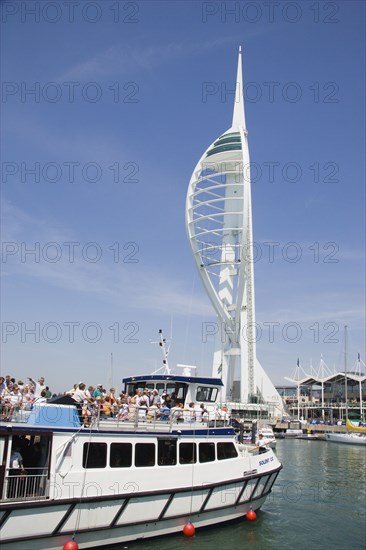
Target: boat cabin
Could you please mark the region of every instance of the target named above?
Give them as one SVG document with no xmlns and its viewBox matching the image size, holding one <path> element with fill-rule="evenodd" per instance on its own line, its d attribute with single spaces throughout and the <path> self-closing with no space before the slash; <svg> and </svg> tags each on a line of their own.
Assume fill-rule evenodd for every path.
<svg viewBox="0 0 366 550">
<path fill-rule="evenodd" d="M 184 407 L 188 407 L 191 402 L 198 404 L 202 403 L 210 409 L 222 400 L 221 391 L 223 387 L 223 381 L 219 378 L 200 377 L 173 375 L 148 375 L 146 376 L 136 376 L 123 379 L 124 390 L 127 395 L 135 395 L 137 389 L 142 391 L 146 388 L 150 391 L 157 390 L 159 397 L 167 393 L 176 404 L 183 404 Z"/>
</svg>

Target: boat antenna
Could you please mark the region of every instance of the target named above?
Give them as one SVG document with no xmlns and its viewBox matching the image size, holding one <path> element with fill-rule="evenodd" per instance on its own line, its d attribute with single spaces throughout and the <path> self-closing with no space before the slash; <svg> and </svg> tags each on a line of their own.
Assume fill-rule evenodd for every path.
<svg viewBox="0 0 366 550">
<path fill-rule="evenodd" d="M 170 349 L 171 343 L 167 346 L 167 340 L 163 337 L 163 333 L 162 329 L 159 329 L 159 341 L 155 342 L 150 342 L 154 344 L 158 343 L 160 348 L 161 348 L 163 355 L 163 366 L 156 370 L 151 374 L 155 374 L 162 370 L 164 371 L 164 374 L 170 375 L 171 373 L 168 361 L 168 357 Z"/>
</svg>

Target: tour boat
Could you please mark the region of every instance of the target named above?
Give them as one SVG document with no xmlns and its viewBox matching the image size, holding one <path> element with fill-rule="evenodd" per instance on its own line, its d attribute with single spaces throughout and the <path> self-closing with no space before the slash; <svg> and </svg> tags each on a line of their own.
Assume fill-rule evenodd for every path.
<svg viewBox="0 0 366 550">
<path fill-rule="evenodd" d="M 239 445 L 226 411 L 220 409 L 220 397 L 223 384 L 221 378 L 195 377 L 185 371 L 184 375 L 158 374 L 131 377 L 123 380 L 126 392 L 147 389 L 174 395 L 176 406 L 166 413 L 136 406 L 134 413 L 124 420 L 120 417 L 103 419 L 97 415 L 89 426 L 84 426 L 75 405 L 41 403 L 15 421 L 0 423 L 1 460 L 0 489 L 1 493 L 0 512 L 2 550 L 60 550 L 72 538 L 80 548 L 93 548 L 180 532 L 190 523 L 196 528 L 215 525 L 245 517 L 248 512 L 258 510 L 270 492 L 282 466 L 270 447 L 264 450 L 252 445 Z M 14 468 L 15 453 L 21 454 L 24 470 Z"/>
</svg>

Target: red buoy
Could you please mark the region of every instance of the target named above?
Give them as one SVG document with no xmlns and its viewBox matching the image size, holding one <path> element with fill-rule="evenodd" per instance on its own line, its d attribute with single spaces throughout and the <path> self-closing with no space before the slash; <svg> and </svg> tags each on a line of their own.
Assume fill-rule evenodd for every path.
<svg viewBox="0 0 366 550">
<path fill-rule="evenodd" d="M 257 516 L 256 515 L 255 511 L 254 511 L 251 509 L 247 512 L 246 517 L 249 521 L 255 521 Z"/>
<path fill-rule="evenodd" d="M 195 528 L 193 524 L 189 523 L 188 523 L 184 525 L 183 532 L 184 536 L 189 537 L 190 537 L 194 536 L 195 532 Z"/>
<path fill-rule="evenodd" d="M 63 547 L 63 550 L 77 550 L 79 549 L 78 545 L 75 541 L 71 540 L 67 542 L 66 542 Z"/>
</svg>

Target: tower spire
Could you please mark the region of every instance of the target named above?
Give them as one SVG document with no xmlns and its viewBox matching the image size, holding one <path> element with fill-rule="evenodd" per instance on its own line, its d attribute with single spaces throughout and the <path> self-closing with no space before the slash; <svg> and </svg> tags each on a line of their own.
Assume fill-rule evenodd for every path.
<svg viewBox="0 0 366 550">
<path fill-rule="evenodd" d="M 238 129 L 239 127 L 243 127 L 243 129 L 246 129 L 245 119 L 244 100 L 243 84 L 242 67 L 242 49 L 240 45 L 239 47 L 238 62 L 236 84 L 236 89 L 234 106 L 233 115 L 232 125 L 232 129 Z"/>
</svg>

